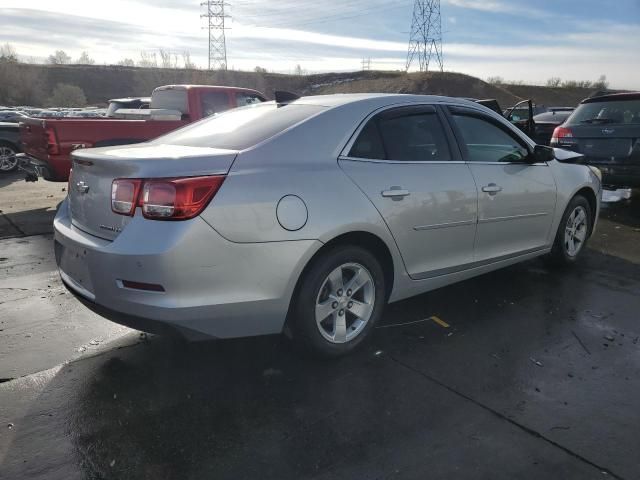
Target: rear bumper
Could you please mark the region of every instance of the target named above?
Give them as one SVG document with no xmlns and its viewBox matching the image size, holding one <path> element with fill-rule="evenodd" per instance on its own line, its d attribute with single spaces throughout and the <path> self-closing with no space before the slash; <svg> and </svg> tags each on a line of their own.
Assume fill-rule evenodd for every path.
<svg viewBox="0 0 640 480">
<path fill-rule="evenodd" d="M 640 165 L 627 165 L 603 164 L 595 162 L 591 162 L 587 160 L 585 163 L 597 167 L 602 172 L 603 176 L 602 184 L 606 186 L 613 186 L 621 188 L 636 188 L 640 187 Z"/>
<path fill-rule="evenodd" d="M 18 168 L 26 174 L 28 180 L 36 181 L 39 177 L 49 181 L 65 181 L 68 179 L 69 169 L 62 165 L 51 165 L 48 161 L 39 159 L 26 153 L 21 153 L 17 155 L 19 162 Z"/>
<path fill-rule="evenodd" d="M 277 333 L 282 331 L 295 283 L 306 263 L 322 243 L 313 240 L 244 244 L 228 242 L 199 217 L 186 222 L 165 222 L 149 220 L 136 216 L 113 242 L 86 233 L 71 224 L 66 200 L 61 206 L 54 221 L 56 260 L 65 284 L 86 306 L 112 321 L 153 333 L 179 332 L 191 340 L 203 337 L 230 338 Z M 162 285 L 164 292 L 147 291 L 123 287 L 122 280 Z"/>
</svg>

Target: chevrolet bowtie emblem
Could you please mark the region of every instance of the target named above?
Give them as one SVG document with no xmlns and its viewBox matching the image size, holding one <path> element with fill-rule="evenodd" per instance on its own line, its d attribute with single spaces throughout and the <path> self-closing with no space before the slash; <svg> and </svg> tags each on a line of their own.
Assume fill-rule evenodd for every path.
<svg viewBox="0 0 640 480">
<path fill-rule="evenodd" d="M 77 192 L 81 194 L 84 194 L 88 192 L 89 190 L 89 185 L 87 185 L 84 181 L 80 181 L 76 183 L 75 187 Z"/>
</svg>

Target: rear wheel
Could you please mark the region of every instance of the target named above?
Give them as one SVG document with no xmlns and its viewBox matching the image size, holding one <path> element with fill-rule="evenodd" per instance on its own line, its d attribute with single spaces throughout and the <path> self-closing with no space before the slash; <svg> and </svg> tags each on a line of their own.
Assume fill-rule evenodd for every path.
<svg viewBox="0 0 640 480">
<path fill-rule="evenodd" d="M 0 143 L 0 172 L 7 173 L 15 170 L 18 166 L 17 149 L 13 146 L 7 143 Z"/>
<path fill-rule="evenodd" d="M 559 226 L 552 251 L 550 255 L 551 259 L 557 264 L 565 265 L 574 263 L 581 255 L 585 248 L 592 228 L 593 222 L 591 210 L 589 203 L 583 196 L 577 195 L 571 201 L 566 209 Z"/>
<path fill-rule="evenodd" d="M 386 298 L 384 275 L 381 265 L 369 251 L 356 246 L 340 246 L 325 253 L 316 259 L 303 276 L 294 302 L 289 323 L 294 343 L 306 350 L 327 357 L 336 357 L 350 352 L 366 339 L 381 316 Z"/>
</svg>

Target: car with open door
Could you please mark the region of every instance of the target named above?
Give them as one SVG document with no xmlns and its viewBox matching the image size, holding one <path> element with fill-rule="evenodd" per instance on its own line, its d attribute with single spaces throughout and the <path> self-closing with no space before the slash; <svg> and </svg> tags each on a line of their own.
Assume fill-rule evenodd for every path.
<svg viewBox="0 0 640 480">
<path fill-rule="evenodd" d="M 340 356 L 353 350 L 371 334 L 386 304 L 546 254 L 559 263 L 571 264 L 578 260 L 595 228 L 599 208 L 600 186 L 597 169 L 574 163 L 581 155 L 539 146 L 499 114 L 468 100 L 434 96 L 383 94 L 354 94 L 295 98 L 276 95 L 277 100 L 229 110 L 143 144 L 75 150 L 68 197 L 59 208 L 54 222 L 56 259 L 63 283 L 89 308 L 114 321 L 152 332 L 178 332 L 188 338 L 222 338 L 285 333 L 302 349 L 327 356 Z"/>
</svg>

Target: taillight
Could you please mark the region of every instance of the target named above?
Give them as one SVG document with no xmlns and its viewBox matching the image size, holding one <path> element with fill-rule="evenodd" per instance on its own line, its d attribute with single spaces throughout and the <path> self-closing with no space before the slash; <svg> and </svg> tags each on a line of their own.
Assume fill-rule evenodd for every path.
<svg viewBox="0 0 640 480">
<path fill-rule="evenodd" d="M 46 127 L 44 131 L 45 138 L 47 143 L 47 152 L 52 155 L 56 155 L 59 154 L 59 147 L 56 136 L 55 131 L 52 127 Z"/>
<path fill-rule="evenodd" d="M 136 206 L 140 206 L 144 217 L 149 219 L 166 220 L 184 220 L 192 218 L 200 214 L 217 192 L 225 179 L 224 174 L 215 176 L 193 177 L 162 179 L 115 179 L 112 184 L 112 211 L 119 214 L 133 216 Z"/>
<path fill-rule="evenodd" d="M 137 179 L 117 179 L 112 182 L 111 197 L 111 202 L 112 212 L 129 216 L 133 216 L 137 204 L 137 200 L 139 196 L 140 186 L 142 181 Z"/>
<path fill-rule="evenodd" d="M 557 126 L 552 135 L 552 139 L 550 140 L 560 143 L 573 143 L 573 133 L 571 129 L 561 126 Z"/>
</svg>

